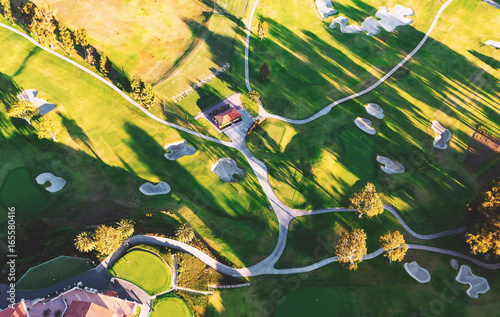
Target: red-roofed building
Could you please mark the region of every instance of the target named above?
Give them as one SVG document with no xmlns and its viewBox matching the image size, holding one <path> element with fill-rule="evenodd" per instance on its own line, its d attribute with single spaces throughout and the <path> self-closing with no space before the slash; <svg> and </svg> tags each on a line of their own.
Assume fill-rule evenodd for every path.
<svg viewBox="0 0 500 317">
<path fill-rule="evenodd" d="M 94 303 L 88 302 L 78 301 L 74 300 L 70 305 L 68 309 L 64 315 L 64 317 L 113 317 L 114 313 L 113 311 L 98 305 Z"/>
<path fill-rule="evenodd" d="M 0 311 L 0 317 L 29 317 L 29 315 L 27 312 L 26 306 L 25 306 L 24 302 L 21 302 L 17 304 L 12 308 L 8 308 L 4 310 Z"/>
<path fill-rule="evenodd" d="M 105 294 L 105 295 L 113 297 L 118 297 L 118 293 L 116 291 L 108 290 L 107 290 Z"/>
<path fill-rule="evenodd" d="M 223 111 L 213 116 L 214 123 L 216 124 L 218 128 L 222 130 L 223 129 L 229 126 L 233 123 L 240 121 L 242 118 L 241 114 L 234 107 L 230 106 L 229 109 Z"/>
</svg>

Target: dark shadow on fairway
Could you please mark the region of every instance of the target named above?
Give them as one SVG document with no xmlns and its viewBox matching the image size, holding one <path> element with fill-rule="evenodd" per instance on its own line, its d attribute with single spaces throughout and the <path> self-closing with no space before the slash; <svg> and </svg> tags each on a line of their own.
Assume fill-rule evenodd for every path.
<svg viewBox="0 0 500 317">
<path fill-rule="evenodd" d="M 468 50 L 469 53 L 478 58 L 486 64 L 497 70 L 500 69 L 500 60 L 493 58 L 490 56 L 485 55 L 478 52 L 474 50 Z"/>
<path fill-rule="evenodd" d="M 66 129 L 71 138 L 77 143 L 86 147 L 94 154 L 97 159 L 101 160 L 97 153 L 93 149 L 92 143 L 90 139 L 82 128 L 77 124 L 75 120 L 67 117 L 63 114 L 58 111 L 58 115 L 61 117 L 63 125 Z"/>
</svg>

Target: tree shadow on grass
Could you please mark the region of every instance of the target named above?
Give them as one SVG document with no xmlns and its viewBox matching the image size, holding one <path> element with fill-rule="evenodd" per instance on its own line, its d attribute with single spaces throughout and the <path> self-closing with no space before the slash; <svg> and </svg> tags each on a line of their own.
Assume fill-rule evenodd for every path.
<svg viewBox="0 0 500 317">
<path fill-rule="evenodd" d="M 69 118 L 58 111 L 58 115 L 61 117 L 63 125 L 66 129 L 71 138 L 77 143 L 86 147 L 92 152 L 97 159 L 101 160 L 97 153 L 94 151 L 92 143 L 90 139 L 82 128 L 77 124 L 75 120 Z"/>
</svg>

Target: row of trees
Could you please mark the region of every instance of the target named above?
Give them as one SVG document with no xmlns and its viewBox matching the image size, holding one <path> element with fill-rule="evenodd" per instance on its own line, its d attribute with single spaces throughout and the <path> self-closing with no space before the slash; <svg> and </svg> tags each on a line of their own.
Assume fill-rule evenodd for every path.
<svg viewBox="0 0 500 317">
<path fill-rule="evenodd" d="M 105 257 L 109 255 L 126 239 L 133 235 L 135 222 L 128 219 L 122 219 L 116 223 L 116 227 L 104 225 L 99 226 L 94 232 L 84 231 L 77 235 L 75 242 L 75 248 L 81 252 L 87 252 L 96 251 L 100 257 Z"/>
<path fill-rule="evenodd" d="M 137 100 L 140 104 L 149 110 L 154 103 L 155 96 L 151 84 L 144 82 L 138 75 L 134 75 L 131 81 L 131 89 L 133 98 Z"/>
<path fill-rule="evenodd" d="M 366 240 L 367 236 L 363 229 L 356 229 L 342 234 L 337 242 L 336 253 L 339 263 L 346 264 L 349 270 L 356 270 L 358 267 L 358 263 L 362 262 L 363 257 L 367 254 Z M 384 256 L 388 257 L 390 261 L 402 261 L 408 249 L 408 247 L 402 234 L 398 231 L 393 232 L 389 231 L 379 238 L 379 244 L 384 250 Z"/>
<path fill-rule="evenodd" d="M 19 118 L 25 120 L 31 127 L 33 117 L 40 116 L 40 111 L 34 104 L 30 102 L 25 100 L 21 100 L 16 104 L 11 107 L 7 113 L 8 117 L 12 117 Z M 35 130 L 37 134 L 39 139 L 46 138 L 51 138 L 55 141 L 57 141 L 56 138 L 57 134 L 61 131 L 62 127 L 61 123 L 59 121 L 52 119 L 46 119 L 42 117 L 39 121 L 34 124 Z"/>
</svg>

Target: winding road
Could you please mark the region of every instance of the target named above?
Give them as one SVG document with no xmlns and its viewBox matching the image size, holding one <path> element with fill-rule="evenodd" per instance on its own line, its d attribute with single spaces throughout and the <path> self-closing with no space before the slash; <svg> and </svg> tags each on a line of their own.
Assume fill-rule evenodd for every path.
<svg viewBox="0 0 500 317">
<path fill-rule="evenodd" d="M 104 274 L 111 265 L 125 253 L 130 246 L 141 243 L 146 243 L 164 246 L 182 251 L 192 255 L 219 272 L 233 276 L 256 276 L 266 274 L 290 274 L 308 272 L 336 261 L 337 257 L 332 257 L 304 267 L 285 269 L 273 268 L 281 256 L 285 248 L 288 229 L 290 222 L 296 217 L 335 212 L 355 212 L 347 208 L 328 208 L 310 211 L 293 209 L 285 205 L 276 195 L 269 182 L 267 166 L 254 156 L 246 145 L 244 136 L 229 142 L 208 136 L 170 122 L 160 119 L 149 112 L 110 82 L 83 66 L 47 48 L 43 47 L 29 36 L 7 25 L 0 23 L 0 26 L 17 34 L 49 53 L 73 65 L 108 86 L 153 120 L 186 133 L 236 149 L 242 153 L 250 165 L 257 178 L 275 213 L 279 224 L 279 235 L 277 245 L 271 254 L 261 262 L 247 268 L 234 269 L 217 261 L 201 251 L 191 246 L 171 239 L 152 236 L 136 235 L 127 240 L 109 257 L 93 270 L 94 274 Z M 360 92 L 331 103 L 310 118 L 299 120 L 285 118 L 268 113 L 260 103 L 260 116 L 282 120 L 294 124 L 305 124 L 329 113 L 334 106 L 367 93 L 379 86 L 413 56 L 423 45 L 434 28 L 440 16 L 444 10 L 454 0 L 448 0 L 440 9 L 427 33 L 415 49 L 390 71 L 373 85 Z M 428 235 L 422 235 L 414 232 L 391 206 L 385 204 L 384 209 L 393 214 L 408 232 L 413 236 L 420 239 L 432 239 L 465 231 L 465 227 Z M 417 250 L 423 250 L 456 256 L 487 268 L 498 269 L 500 264 L 488 264 L 454 251 L 419 245 L 410 244 L 409 248 Z M 245 51 L 245 80 L 247 88 L 251 91 L 248 63 L 252 21 L 259 1 L 256 0 L 252 9 L 247 27 L 247 33 Z M 367 260 L 377 257 L 384 252 L 381 248 L 367 255 L 362 259 Z"/>
</svg>

